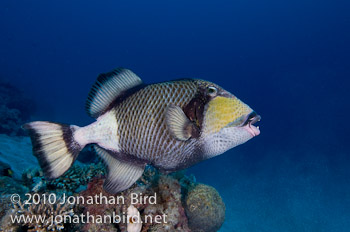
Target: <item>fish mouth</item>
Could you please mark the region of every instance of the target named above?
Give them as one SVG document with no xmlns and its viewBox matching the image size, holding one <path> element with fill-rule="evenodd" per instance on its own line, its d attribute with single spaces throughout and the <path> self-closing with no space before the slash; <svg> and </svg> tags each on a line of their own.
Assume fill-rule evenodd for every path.
<svg viewBox="0 0 350 232">
<path fill-rule="evenodd" d="M 259 126 L 255 126 L 253 125 L 261 120 L 261 116 L 259 115 L 254 111 L 252 113 L 248 114 L 245 121 L 242 126 L 243 127 L 254 137 L 259 135 L 260 133 Z"/>
</svg>

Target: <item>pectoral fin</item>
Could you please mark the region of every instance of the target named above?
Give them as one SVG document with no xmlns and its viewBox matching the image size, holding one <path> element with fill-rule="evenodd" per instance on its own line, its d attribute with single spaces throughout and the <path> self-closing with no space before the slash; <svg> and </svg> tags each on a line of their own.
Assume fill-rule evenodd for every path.
<svg viewBox="0 0 350 232">
<path fill-rule="evenodd" d="M 129 188 L 142 176 L 145 166 L 144 164 L 136 164 L 129 162 L 122 162 L 115 158 L 108 151 L 96 145 L 94 147 L 96 152 L 100 155 L 107 167 L 107 177 L 104 184 L 104 188 L 108 193 L 114 194 L 120 192 Z"/>
<path fill-rule="evenodd" d="M 182 109 L 178 106 L 173 105 L 169 105 L 167 109 L 165 114 L 165 118 L 168 129 L 172 136 L 178 140 L 185 141 L 191 138 L 195 138 L 199 137 L 199 130 L 197 126 L 192 122 L 189 119 L 185 114 Z"/>
</svg>

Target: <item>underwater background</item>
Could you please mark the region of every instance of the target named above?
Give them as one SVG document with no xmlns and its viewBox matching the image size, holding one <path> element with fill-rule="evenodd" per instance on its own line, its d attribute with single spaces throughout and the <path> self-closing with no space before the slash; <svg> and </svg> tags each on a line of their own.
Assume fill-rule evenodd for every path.
<svg viewBox="0 0 350 232">
<path fill-rule="evenodd" d="M 94 121 L 85 113 L 84 106 L 87 95 L 98 74 L 107 72 L 117 67 L 131 68 L 146 84 L 180 78 L 199 78 L 217 83 L 249 105 L 263 118 L 260 124 L 261 134 L 250 141 L 219 156 L 201 163 L 187 170 L 187 174 L 193 174 L 197 181 L 215 187 L 222 197 L 226 207 L 226 219 L 220 231 L 350 231 L 350 156 L 349 152 L 350 74 L 350 1 L 314 1 L 309 0 L 279 1 L 268 0 L 264 1 L 180 1 L 11 1 L 5 0 L 0 2 L 0 83 L 0 92 L 8 91 L 13 101 L 11 106 L 22 110 L 21 119 L 9 126 L 2 105 L 2 133 L 22 136 L 17 124 L 35 120 L 48 120 L 83 126 Z"/>
</svg>

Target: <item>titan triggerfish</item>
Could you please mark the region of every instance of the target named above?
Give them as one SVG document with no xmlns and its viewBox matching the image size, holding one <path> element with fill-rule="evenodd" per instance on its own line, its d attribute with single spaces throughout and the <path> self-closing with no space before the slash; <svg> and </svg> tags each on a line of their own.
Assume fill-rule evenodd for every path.
<svg viewBox="0 0 350 232">
<path fill-rule="evenodd" d="M 91 124 L 84 127 L 43 121 L 37 121 L 25 124 L 24 128 L 29 131 L 33 147 L 33 153 L 37 158 L 41 167 L 47 178 L 52 179 L 59 177 L 70 168 L 80 152 L 87 145 L 92 143 L 96 152 L 102 159 L 106 166 L 107 173 L 104 185 L 105 190 L 111 193 L 116 193 L 127 189 L 139 179 L 143 173 L 146 165 L 151 165 L 165 172 L 171 172 L 184 169 L 201 161 L 219 155 L 232 148 L 243 143 L 260 134 L 259 128 L 252 125 L 261 119 L 248 105 L 241 101 L 235 96 L 214 83 L 198 79 L 182 79 L 146 85 L 137 75 L 128 69 L 118 68 L 110 72 L 99 75 L 88 96 L 86 107 L 87 113 L 97 120 Z"/>
</svg>

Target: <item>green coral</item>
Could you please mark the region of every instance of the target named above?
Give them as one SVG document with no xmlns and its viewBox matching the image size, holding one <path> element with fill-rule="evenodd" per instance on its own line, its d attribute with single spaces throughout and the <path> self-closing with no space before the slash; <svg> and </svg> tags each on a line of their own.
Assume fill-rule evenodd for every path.
<svg viewBox="0 0 350 232">
<path fill-rule="evenodd" d="M 64 175 L 58 178 L 48 182 L 47 185 L 49 189 L 55 189 L 55 190 L 59 189 L 70 192 L 74 192 L 81 186 L 87 185 L 87 184 L 92 178 L 104 175 L 105 173 L 105 168 L 100 162 L 99 164 L 83 165 L 75 165 L 68 170 Z"/>
<path fill-rule="evenodd" d="M 69 195 L 72 195 L 73 193 L 81 191 L 81 187 L 85 186 L 89 183 L 92 178 L 96 177 L 100 177 L 105 175 L 105 166 L 101 163 L 96 164 L 92 164 L 88 165 L 76 164 L 71 167 L 65 174 L 58 178 L 53 180 L 47 180 L 44 175 L 41 169 L 32 169 L 25 171 L 22 175 L 22 179 L 25 184 L 30 187 L 33 192 L 51 191 L 60 192 L 64 192 Z"/>
</svg>

